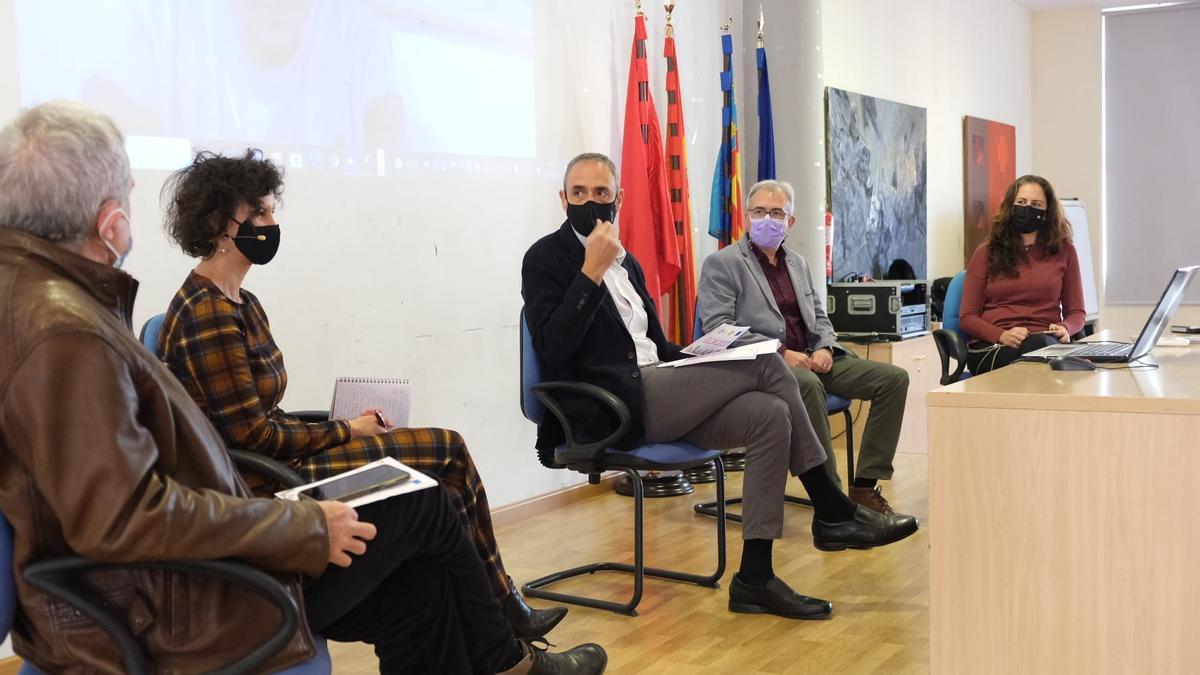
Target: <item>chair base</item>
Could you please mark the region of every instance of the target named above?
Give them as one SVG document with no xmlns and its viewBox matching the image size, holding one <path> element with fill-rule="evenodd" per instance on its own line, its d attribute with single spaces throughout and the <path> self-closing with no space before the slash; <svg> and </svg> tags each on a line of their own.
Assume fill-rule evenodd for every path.
<svg viewBox="0 0 1200 675">
<path fill-rule="evenodd" d="M 724 464 L 725 470 L 731 472 L 740 472 L 745 470 L 746 462 L 746 453 L 742 452 L 732 453 L 723 454 L 722 457 Z"/>
<path fill-rule="evenodd" d="M 527 597 L 612 611 L 630 616 L 638 616 L 636 609 L 642 597 L 645 577 L 650 577 L 693 584 L 711 588 L 719 588 L 719 581 L 725 571 L 726 564 L 724 472 L 721 460 L 717 459 L 713 462 L 717 477 L 717 568 L 711 575 L 701 575 L 666 569 L 645 566 L 644 551 L 644 482 L 637 470 L 625 468 L 621 469 L 628 478 L 634 491 L 634 563 L 600 562 L 572 568 L 553 573 L 528 582 L 522 586 L 522 593 Z M 629 601 L 622 603 L 544 590 L 549 585 L 579 576 L 609 571 L 633 574 L 633 591 Z"/>
<path fill-rule="evenodd" d="M 683 477 L 693 484 L 711 483 L 717 479 L 711 462 L 706 464 L 683 471 Z M 746 463 L 746 456 L 744 452 L 722 454 L 726 471 L 744 471 Z"/>
<path fill-rule="evenodd" d="M 681 473 L 675 473 L 670 475 L 646 476 L 642 478 L 644 493 L 646 498 L 660 498 L 686 495 L 694 492 L 694 485 Z M 634 497 L 634 487 L 631 480 L 626 476 L 619 476 L 614 481 L 614 491 L 623 496 Z"/>
<path fill-rule="evenodd" d="M 692 485 L 716 482 L 716 473 L 713 465 L 711 462 L 704 465 L 683 471 L 683 475 Z"/>
<path fill-rule="evenodd" d="M 719 512 L 723 510 L 718 502 L 714 501 L 702 502 L 694 505 L 694 511 L 699 514 L 711 517 L 719 517 Z M 789 495 L 785 495 L 783 500 L 787 503 L 812 508 L 813 505 L 810 499 Z M 742 514 L 725 511 L 725 518 L 730 521 L 735 522 L 742 522 Z M 724 505 L 727 506 L 743 504 L 743 497 L 736 497 L 725 500 Z"/>
</svg>

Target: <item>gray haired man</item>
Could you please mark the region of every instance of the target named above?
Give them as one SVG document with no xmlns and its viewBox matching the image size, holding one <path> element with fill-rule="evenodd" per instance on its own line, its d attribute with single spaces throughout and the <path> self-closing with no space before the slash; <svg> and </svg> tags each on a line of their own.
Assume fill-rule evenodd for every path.
<svg viewBox="0 0 1200 675">
<path fill-rule="evenodd" d="M 787 182 L 768 180 L 753 184 L 747 196 L 748 235 L 705 259 L 698 288 L 699 313 L 706 332 L 726 323 L 750 327 L 751 332 L 739 339 L 742 343 L 778 338 L 782 344 L 779 352 L 795 376 L 809 417 L 827 456 L 826 466 L 836 478 L 836 466 L 826 408 L 826 393 L 871 402 L 850 497 L 859 505 L 887 515 L 893 512 L 876 481 L 891 479 L 908 386 L 907 372 L 893 365 L 859 359 L 839 345 L 804 257 L 783 245 L 784 236 L 795 225 L 793 188 Z"/>
</svg>

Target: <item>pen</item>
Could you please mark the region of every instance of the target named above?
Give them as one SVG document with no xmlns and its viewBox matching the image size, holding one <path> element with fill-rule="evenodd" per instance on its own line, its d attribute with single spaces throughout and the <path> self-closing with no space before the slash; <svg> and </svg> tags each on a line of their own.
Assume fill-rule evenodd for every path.
<svg viewBox="0 0 1200 675">
<path fill-rule="evenodd" d="M 388 426 L 386 421 L 379 410 L 374 410 L 373 413 L 379 425 L 387 430 Z"/>
</svg>

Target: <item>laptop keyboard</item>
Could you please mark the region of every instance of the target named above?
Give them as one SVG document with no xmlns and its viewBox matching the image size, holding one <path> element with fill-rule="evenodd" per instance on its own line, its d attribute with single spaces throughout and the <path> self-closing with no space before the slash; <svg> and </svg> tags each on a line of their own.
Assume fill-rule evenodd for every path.
<svg viewBox="0 0 1200 675">
<path fill-rule="evenodd" d="M 1093 357 L 1123 356 L 1128 355 L 1134 345 L 1122 343 L 1099 343 L 1087 346 L 1071 353 L 1072 356 L 1076 356 L 1084 358 Z"/>
</svg>

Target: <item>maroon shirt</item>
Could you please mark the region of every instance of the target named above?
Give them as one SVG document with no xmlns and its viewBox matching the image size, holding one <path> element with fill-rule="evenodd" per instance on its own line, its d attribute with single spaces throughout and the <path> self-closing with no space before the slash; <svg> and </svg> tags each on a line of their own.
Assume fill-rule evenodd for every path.
<svg viewBox="0 0 1200 675">
<path fill-rule="evenodd" d="M 1009 328 L 1026 327 L 1031 333 L 1046 331 L 1050 323 L 1063 324 L 1072 335 L 1082 330 L 1086 314 L 1078 258 L 1074 246 L 1064 242 L 1056 255 L 1050 255 L 1040 243 L 1029 249 L 1027 259 L 1017 265 L 1018 277 L 989 277 L 987 270 L 987 243 L 977 248 L 967 266 L 959 319 L 961 329 L 974 339 L 997 344 L 1001 334 Z"/>
<path fill-rule="evenodd" d="M 795 292 L 785 260 L 786 252 L 781 246 L 776 252 L 776 264 L 772 265 L 765 254 L 752 242 L 750 247 L 757 259 L 766 277 L 776 303 L 784 319 L 786 328 L 786 337 L 782 348 L 804 353 L 808 349 L 807 333 L 802 317 Z"/>
</svg>

